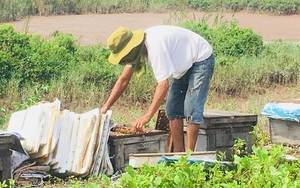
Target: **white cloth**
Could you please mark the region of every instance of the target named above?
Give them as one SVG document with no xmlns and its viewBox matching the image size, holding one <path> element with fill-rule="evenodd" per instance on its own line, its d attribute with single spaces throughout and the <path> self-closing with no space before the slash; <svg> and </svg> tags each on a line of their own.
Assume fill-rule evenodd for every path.
<svg viewBox="0 0 300 188">
<path fill-rule="evenodd" d="M 181 78 L 186 72 L 193 64 L 194 62 L 198 62 L 207 59 L 212 53 L 212 48 L 210 44 L 201 36 L 189 30 L 180 27 L 167 25 L 162 25 L 149 28 L 145 30 L 146 36 L 145 44 L 147 49 L 148 55 L 148 62 L 152 68 L 156 79 L 159 82 L 169 78 L 171 76 L 177 79 Z"/>
</svg>

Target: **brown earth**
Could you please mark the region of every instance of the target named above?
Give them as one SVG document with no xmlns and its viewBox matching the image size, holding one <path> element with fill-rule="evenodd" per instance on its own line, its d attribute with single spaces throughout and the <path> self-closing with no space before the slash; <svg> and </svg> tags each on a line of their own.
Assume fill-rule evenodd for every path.
<svg viewBox="0 0 300 188">
<path fill-rule="evenodd" d="M 264 40 L 268 41 L 280 39 L 300 42 L 300 15 L 284 16 L 280 16 L 261 14 L 255 14 L 243 12 L 233 13 L 213 13 L 209 15 L 202 12 L 192 12 L 194 13 L 184 14 L 180 13 L 176 14 L 172 13 L 150 13 L 118 14 L 100 14 L 78 15 L 54 16 L 45 17 L 41 16 L 37 16 L 31 17 L 28 23 L 28 31 L 31 33 L 35 33 L 40 34 L 45 37 L 49 36 L 53 31 L 58 30 L 67 33 L 71 33 L 77 38 L 79 38 L 82 45 L 87 45 L 104 44 L 109 34 L 119 26 L 125 26 L 131 29 L 145 29 L 151 26 L 162 24 L 172 24 L 178 22 L 178 20 L 194 19 L 199 20 L 204 17 L 209 16 L 209 22 L 212 24 L 217 15 L 223 19 L 229 21 L 235 19 L 238 21 L 239 26 L 244 27 L 250 27 L 256 32 L 262 35 Z M 23 31 L 28 20 L 24 20 L 11 23 L 17 31 Z"/>
</svg>

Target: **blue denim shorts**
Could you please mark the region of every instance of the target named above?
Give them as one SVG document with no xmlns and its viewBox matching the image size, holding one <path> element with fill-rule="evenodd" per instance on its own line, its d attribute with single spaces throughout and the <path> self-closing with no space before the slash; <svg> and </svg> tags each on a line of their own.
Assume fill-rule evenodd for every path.
<svg viewBox="0 0 300 188">
<path fill-rule="evenodd" d="M 168 119 L 172 119 L 177 118 L 179 119 L 186 118 L 187 123 L 199 124 L 204 122 L 203 117 L 204 106 L 206 102 L 210 83 L 214 71 L 215 61 L 213 53 L 208 59 L 199 62 L 195 62 L 192 67 L 188 70 L 184 76 L 179 79 L 173 78 L 168 94 L 166 106 L 166 112 Z"/>
</svg>

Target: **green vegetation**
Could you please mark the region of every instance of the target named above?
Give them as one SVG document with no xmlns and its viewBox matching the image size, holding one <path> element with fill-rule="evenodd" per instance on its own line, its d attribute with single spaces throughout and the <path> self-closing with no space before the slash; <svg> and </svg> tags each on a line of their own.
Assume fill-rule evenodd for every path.
<svg viewBox="0 0 300 188">
<path fill-rule="evenodd" d="M 246 156 L 240 156 L 235 153 L 233 163 L 229 165 L 227 164 L 217 163 L 213 165 L 202 163 L 196 163 L 190 164 L 187 160 L 189 152 L 186 157 L 181 157 L 177 162 L 169 164 L 165 163 L 160 163 L 151 168 L 148 164 L 144 164 L 142 167 L 135 170 L 130 165 L 126 169 L 126 173 L 123 174 L 114 187 L 196 187 L 228 187 L 232 188 L 269 187 L 299 187 L 299 175 L 300 162 L 289 162 L 281 156 L 289 152 L 282 146 L 278 145 L 273 147 L 269 150 L 261 147 L 252 146 L 253 154 Z"/>
<path fill-rule="evenodd" d="M 203 22 L 188 21 L 183 23 L 177 24 L 180 26 L 188 29 L 200 34 L 206 39 L 210 42 L 214 49 L 214 54 L 217 56 L 224 56 L 228 57 L 239 58 L 246 55 L 249 56 L 257 56 L 261 53 L 263 46 L 263 42 L 261 36 L 255 33 L 249 28 L 242 28 L 238 27 L 237 22 L 233 21 L 229 24 L 225 22 L 217 24 L 214 28 L 210 28 L 208 24 L 205 21 Z"/>
<path fill-rule="evenodd" d="M 54 15 L 77 14 L 98 13 L 105 13 L 142 12 L 151 12 L 155 11 L 158 12 L 172 10 L 180 8 L 181 9 L 186 9 L 205 11 L 209 12 L 214 11 L 246 11 L 264 13 L 281 14 L 285 15 L 300 14 L 300 2 L 297 0 L 241 0 L 166 0 L 162 1 L 156 0 L 94 0 L 64 0 L 66 1 L 58 0 L 2 0 L 0 3 L 1 14 L 0 12 L 0 23 L 3 22 L 16 20 L 34 15 L 41 15 L 45 16 Z"/>
<path fill-rule="evenodd" d="M 79 112 L 101 105 L 108 95 L 122 69 L 122 66 L 113 66 L 107 62 L 108 50 L 105 46 L 80 46 L 77 40 L 72 35 L 56 31 L 48 38 L 44 39 L 38 35 L 16 32 L 10 24 L 2 24 L 0 28 L 0 41 L 1 45 L 0 58 L 0 72 L 2 76 L 0 80 L 0 96 L 3 100 L 0 113 L 0 124 L 4 129 L 7 124 L 8 114 L 16 110 L 17 106 L 27 104 L 26 100 L 34 98 L 31 105 L 43 98 L 47 100 L 59 98 L 66 107 Z M 210 99 L 217 95 L 225 95 L 229 96 L 239 95 L 247 97 L 257 93 L 265 92 L 265 88 L 271 88 L 275 86 L 298 86 L 300 51 L 298 45 L 278 41 L 273 43 L 263 44 L 262 37 L 248 28 L 240 28 L 235 21 L 227 22 L 216 18 L 215 24 L 209 27 L 205 18 L 200 21 L 195 20 L 181 21 L 178 25 L 192 30 L 202 35 L 212 44 L 216 58 L 216 64 L 215 73 L 211 85 Z M 125 92 L 121 100 L 123 104 L 128 103 L 143 106 L 151 101 L 152 94 L 155 88 L 155 80 L 151 71 L 147 71 L 145 75 L 139 79 L 135 77 L 129 87 Z M 42 93 L 41 97 L 35 97 L 36 93 Z M 250 109 L 240 109 L 239 111 L 250 111 Z M 41 92 L 39 88 L 48 88 Z M 126 119 L 120 115 L 118 119 Z M 236 101 L 233 107 L 237 107 Z M 131 114 L 140 114 L 135 112 Z"/>
<path fill-rule="evenodd" d="M 294 188 L 298 188 L 300 183 L 300 176 L 299 171 L 300 165 L 299 161 L 293 161 L 283 157 L 292 153 L 291 151 L 282 145 L 273 145 L 267 149 L 263 145 L 263 139 L 259 139 L 252 147 L 252 154 L 245 153 L 245 148 L 241 147 L 246 143 L 242 140 L 237 140 L 233 148 L 233 161 L 230 163 L 223 163 L 222 160 L 214 163 L 193 163 L 187 160 L 191 153 L 188 151 L 186 156 L 179 158 L 177 162 L 171 163 L 162 162 L 151 167 L 146 163 L 136 169 L 131 166 L 127 166 L 124 173 L 117 178 L 110 178 L 105 175 L 101 175 L 98 177 L 90 177 L 84 180 L 71 177 L 65 180 L 58 179 L 52 176 L 50 181 L 46 182 L 45 187 L 55 187 L 60 187 L 81 188 L 79 187 L 92 188 L 124 188 L 128 187 L 132 188 L 145 187 L 202 187 L 206 188 L 211 187 L 250 188 L 255 187 L 262 188 L 285 187 Z"/>
</svg>

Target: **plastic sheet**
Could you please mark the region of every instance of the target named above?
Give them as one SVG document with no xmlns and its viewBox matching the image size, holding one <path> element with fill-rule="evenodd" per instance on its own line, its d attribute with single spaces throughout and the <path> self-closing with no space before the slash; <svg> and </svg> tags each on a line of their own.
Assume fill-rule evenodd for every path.
<svg viewBox="0 0 300 188">
<path fill-rule="evenodd" d="M 290 121 L 300 122 L 300 104 L 290 103 L 267 103 L 263 109 L 261 113 L 263 115 L 269 118 L 275 119 L 279 119 L 283 120 Z"/>
<path fill-rule="evenodd" d="M 165 162 L 168 163 L 173 163 L 178 161 L 182 156 L 176 156 L 176 155 L 171 157 L 161 156 L 158 162 L 159 163 Z M 192 164 L 195 163 L 201 163 L 205 162 L 206 165 L 212 166 L 214 165 L 216 161 L 208 160 L 194 159 L 188 158 L 187 161 L 188 162 Z"/>
</svg>

